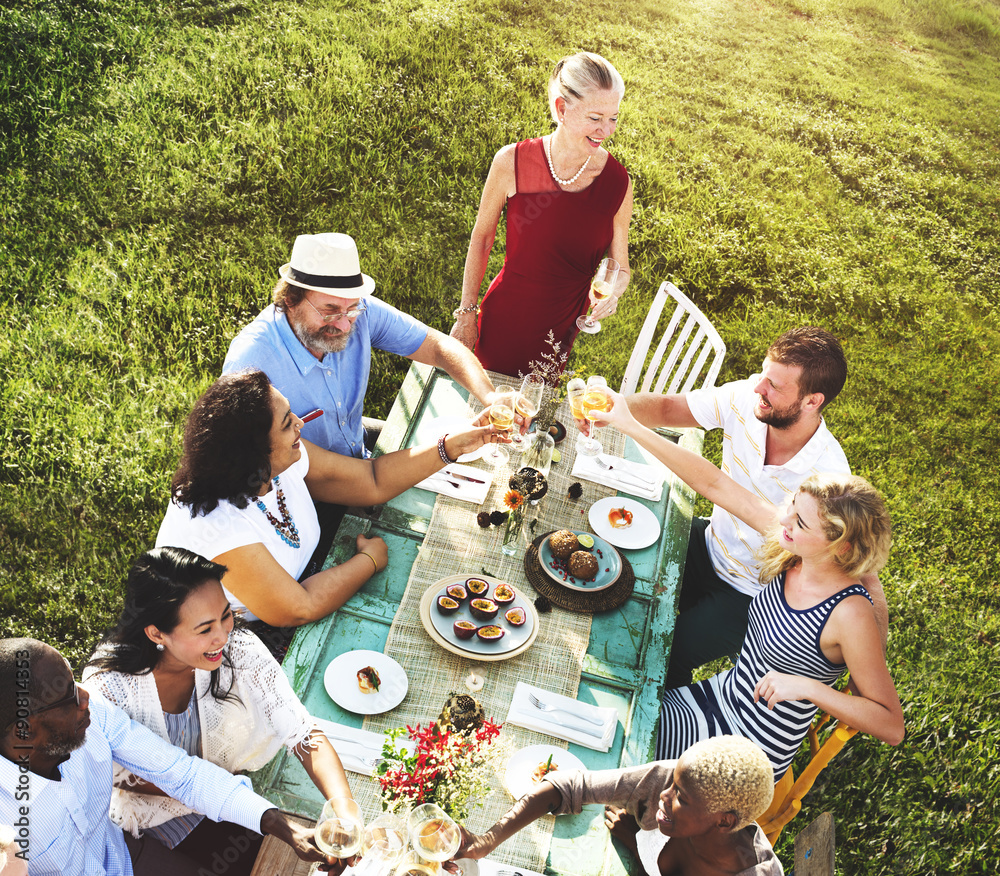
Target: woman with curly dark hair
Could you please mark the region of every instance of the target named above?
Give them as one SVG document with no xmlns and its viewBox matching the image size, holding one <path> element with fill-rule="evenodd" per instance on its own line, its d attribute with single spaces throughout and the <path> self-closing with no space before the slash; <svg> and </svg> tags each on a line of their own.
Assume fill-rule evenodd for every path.
<svg viewBox="0 0 1000 876">
<path fill-rule="evenodd" d="M 116 626 L 104 637 L 83 673 L 87 684 L 165 740 L 234 773 L 261 768 L 285 745 L 300 761 L 325 798 L 352 796 L 338 755 L 293 692 L 285 674 L 258 638 L 237 623 L 219 582 L 227 568 L 181 548 L 163 547 L 139 555 L 129 572 L 124 608 Z M 122 768 L 116 766 L 110 813 L 113 820 L 134 836 L 145 835 L 209 868 L 218 848 L 233 844 L 233 835 L 242 837 L 240 858 L 230 863 L 229 873 L 250 873 L 263 837 L 231 823 L 215 823 Z"/>
<path fill-rule="evenodd" d="M 261 371 L 247 370 L 218 378 L 195 404 L 186 425 L 182 458 L 172 483 L 172 498 L 156 539 L 157 546 L 181 546 L 227 567 L 223 584 L 232 607 L 248 621 L 260 620 L 275 627 L 293 627 L 324 617 L 338 608 L 388 562 L 387 546 L 381 538 L 357 535 L 357 554 L 344 563 L 298 580 L 304 573 L 321 534 L 312 500 L 363 506 L 387 501 L 459 457 L 484 445 L 495 431 L 483 414 L 464 431 L 444 435 L 434 444 L 397 451 L 370 460 L 347 457 L 319 448 L 300 438 L 303 421 L 291 411 L 289 403 Z"/>
</svg>

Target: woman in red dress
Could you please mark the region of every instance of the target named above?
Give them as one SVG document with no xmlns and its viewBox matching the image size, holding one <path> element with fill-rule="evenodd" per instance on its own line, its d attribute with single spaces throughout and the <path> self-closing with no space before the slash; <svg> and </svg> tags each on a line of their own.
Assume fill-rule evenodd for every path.
<svg viewBox="0 0 1000 876">
<path fill-rule="evenodd" d="M 622 165 L 601 145 L 615 132 L 625 82 L 608 60 L 591 53 L 580 53 L 558 61 L 549 83 L 549 103 L 557 129 L 550 135 L 505 146 L 495 154 L 482 196 L 466 259 L 461 302 L 451 334 L 476 352 L 485 368 L 512 376 L 529 373 L 532 363 L 553 352 L 548 338 L 550 330 L 562 353 L 568 353 L 578 332 L 575 320 L 588 310 L 590 281 L 602 258 L 609 255 L 622 266 L 613 295 L 596 305 L 593 314 L 597 320 L 614 313 L 629 280 L 628 233 L 633 207 L 632 183 Z M 507 209 L 506 259 L 479 306 L 477 299 L 504 205 Z"/>
</svg>

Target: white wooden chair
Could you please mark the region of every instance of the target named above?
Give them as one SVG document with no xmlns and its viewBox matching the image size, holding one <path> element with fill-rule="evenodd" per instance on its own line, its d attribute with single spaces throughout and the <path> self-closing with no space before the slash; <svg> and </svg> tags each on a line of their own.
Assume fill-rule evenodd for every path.
<svg viewBox="0 0 1000 876">
<path fill-rule="evenodd" d="M 620 392 L 626 394 L 638 391 L 673 394 L 689 392 L 693 389 L 713 386 L 721 368 L 726 350 L 725 344 L 708 319 L 692 301 L 672 284 L 664 281 L 657 292 L 635 344 L 621 384 Z M 646 362 L 663 309 L 671 297 L 677 304 L 647 366 Z M 714 349 L 714 357 L 700 385 L 696 385 Z M 663 359 L 669 345 L 669 354 Z"/>
</svg>

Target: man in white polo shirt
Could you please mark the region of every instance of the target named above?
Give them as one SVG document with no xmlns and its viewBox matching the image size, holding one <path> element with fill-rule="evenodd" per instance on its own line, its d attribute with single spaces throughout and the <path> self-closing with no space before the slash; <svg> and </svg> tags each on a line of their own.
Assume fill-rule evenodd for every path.
<svg viewBox="0 0 1000 876">
<path fill-rule="evenodd" d="M 850 473 L 850 467 L 840 445 L 827 428 L 821 412 L 841 392 L 847 377 L 847 364 L 839 341 L 830 333 L 818 327 L 800 327 L 784 333 L 769 348 L 760 374 L 722 386 L 679 395 L 635 394 L 628 401 L 635 418 L 648 427 L 724 429 L 722 470 L 744 487 L 779 505 L 786 503 L 809 476 L 819 473 Z M 666 684 L 670 688 L 691 684 L 693 668 L 717 658 L 738 653 L 746 632 L 749 601 L 762 589 L 755 554 L 765 537 L 716 505 L 710 519 L 693 519 Z M 884 594 L 875 574 L 862 580 L 876 604 L 876 615 L 884 639 L 888 625 Z"/>
</svg>

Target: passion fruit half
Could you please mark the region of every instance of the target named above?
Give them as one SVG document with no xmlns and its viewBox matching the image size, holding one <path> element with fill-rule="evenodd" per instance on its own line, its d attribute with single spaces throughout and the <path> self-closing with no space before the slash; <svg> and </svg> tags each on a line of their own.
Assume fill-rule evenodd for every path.
<svg viewBox="0 0 1000 876">
<path fill-rule="evenodd" d="M 482 596 L 488 591 L 489 585 L 486 580 L 479 578 L 471 578 L 466 580 L 465 585 L 466 588 L 469 593 L 475 596 Z"/>
<path fill-rule="evenodd" d="M 456 601 L 460 603 L 464 602 L 468 597 L 468 592 L 464 586 L 460 584 L 454 584 L 446 588 L 447 595 Z"/>
<path fill-rule="evenodd" d="M 514 607 L 505 612 L 504 617 L 509 624 L 516 627 L 523 625 L 526 621 L 527 616 L 523 607 Z"/>
<path fill-rule="evenodd" d="M 498 584 L 495 588 L 492 597 L 494 601 L 502 606 L 513 602 L 516 595 L 512 587 L 506 584 Z"/>
<path fill-rule="evenodd" d="M 484 621 L 491 620 L 498 614 L 499 606 L 493 600 L 484 598 L 478 598 L 472 600 L 469 605 L 472 616 L 478 620 Z"/>
<path fill-rule="evenodd" d="M 475 624 L 467 620 L 459 620 L 454 623 L 453 627 L 453 631 L 456 637 L 461 640 L 466 640 L 470 639 L 476 634 L 477 628 Z"/>
<path fill-rule="evenodd" d="M 476 632 L 479 639 L 486 642 L 496 642 L 503 638 L 505 631 L 497 625 L 488 625 L 479 628 Z"/>
<path fill-rule="evenodd" d="M 446 595 L 441 595 L 437 601 L 437 606 L 440 613 L 447 615 L 455 613 L 460 608 L 460 603 L 451 597 Z"/>
</svg>

